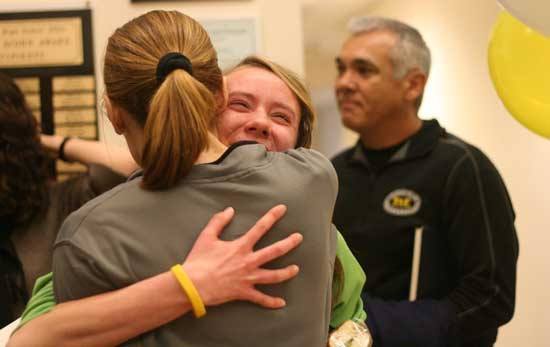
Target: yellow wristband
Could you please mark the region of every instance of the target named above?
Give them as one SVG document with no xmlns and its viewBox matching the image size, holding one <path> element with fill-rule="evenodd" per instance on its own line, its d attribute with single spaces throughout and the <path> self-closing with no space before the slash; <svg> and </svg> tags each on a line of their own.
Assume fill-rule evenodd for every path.
<svg viewBox="0 0 550 347">
<path fill-rule="evenodd" d="M 196 318 L 200 318 L 206 314 L 206 310 L 203 301 L 194 285 L 184 270 L 181 264 L 175 264 L 171 269 L 171 271 L 176 278 L 185 293 L 189 299 L 193 308 L 194 314 Z"/>
</svg>

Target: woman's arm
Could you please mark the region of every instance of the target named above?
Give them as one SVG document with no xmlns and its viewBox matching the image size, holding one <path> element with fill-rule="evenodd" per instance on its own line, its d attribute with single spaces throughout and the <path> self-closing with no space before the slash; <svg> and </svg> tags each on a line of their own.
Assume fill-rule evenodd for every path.
<svg viewBox="0 0 550 347">
<path fill-rule="evenodd" d="M 133 159 L 128 149 L 122 147 L 114 146 L 109 147 L 103 142 L 74 138 L 71 138 L 65 142 L 63 150 L 64 156 L 67 160 L 81 163 L 87 165 L 95 164 L 104 166 L 121 175 L 127 177 L 139 167 Z M 53 158 L 58 158 L 59 150 L 64 138 L 58 135 L 49 135 L 41 134 L 41 141 L 42 145 Z"/>
<path fill-rule="evenodd" d="M 169 271 L 119 290 L 79 300 L 58 305 L 51 311 L 30 321 L 16 331 L 8 343 L 7 347 L 58 346 L 115 346 L 129 339 L 167 323 L 190 311 L 191 307 L 179 284 Z M 269 284 L 283 282 L 295 276 L 298 272 L 298 266 L 292 265 L 281 269 L 271 270 L 261 269 L 262 265 L 289 252 L 301 242 L 302 235 L 295 233 L 283 240 L 257 251 L 252 250 L 256 243 L 286 211 L 286 206 L 280 205 L 273 208 L 265 215 L 243 236 L 233 241 L 225 241 L 218 239 L 221 232 L 234 215 L 234 210 L 230 208 L 215 215 L 201 233 L 183 265 L 185 270 L 198 290 L 206 306 L 218 305 L 235 300 L 249 301 L 268 308 L 279 308 L 285 305 L 284 299 L 266 295 L 255 288 L 255 284 Z"/>
</svg>

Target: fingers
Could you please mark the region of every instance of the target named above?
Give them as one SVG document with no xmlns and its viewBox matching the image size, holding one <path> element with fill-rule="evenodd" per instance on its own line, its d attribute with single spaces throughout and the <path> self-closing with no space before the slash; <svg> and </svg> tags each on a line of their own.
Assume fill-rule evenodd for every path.
<svg viewBox="0 0 550 347">
<path fill-rule="evenodd" d="M 200 232 L 199 239 L 204 238 L 202 237 L 218 238 L 224 229 L 234 216 L 234 208 L 228 207 L 223 211 L 215 214 L 209 221 L 205 228 Z"/>
<path fill-rule="evenodd" d="M 251 257 L 251 263 L 256 267 L 262 266 L 262 265 L 286 254 L 298 246 L 302 242 L 303 236 L 298 233 L 294 233 L 286 238 L 268 246 L 260 250 L 255 252 Z"/>
<path fill-rule="evenodd" d="M 251 289 L 245 293 L 242 299 L 259 305 L 268 308 L 277 309 L 285 306 L 286 302 L 282 298 L 274 297 L 265 294 L 255 289 Z"/>
<path fill-rule="evenodd" d="M 256 244 L 258 240 L 262 238 L 265 234 L 279 219 L 283 217 L 287 209 L 285 205 L 277 205 L 271 209 L 263 216 L 259 219 L 256 223 L 246 234 L 241 237 L 241 239 L 252 247 Z"/>
<path fill-rule="evenodd" d="M 275 284 L 283 282 L 288 280 L 296 276 L 299 271 L 299 267 L 296 265 L 291 265 L 284 268 L 280 269 L 273 270 L 261 269 L 257 271 L 250 277 L 250 281 L 254 284 Z"/>
</svg>

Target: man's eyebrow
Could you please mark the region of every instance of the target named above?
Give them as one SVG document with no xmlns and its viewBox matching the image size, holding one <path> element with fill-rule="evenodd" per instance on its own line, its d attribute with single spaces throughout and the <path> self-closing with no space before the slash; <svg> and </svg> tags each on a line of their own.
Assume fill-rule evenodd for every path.
<svg viewBox="0 0 550 347">
<path fill-rule="evenodd" d="M 365 67 L 370 69 L 376 72 L 378 72 L 380 71 L 379 67 L 370 60 L 365 58 L 356 58 L 351 61 L 351 65 L 355 67 Z"/>
<path fill-rule="evenodd" d="M 371 61 L 370 59 L 362 58 L 355 58 L 351 61 L 350 65 L 358 67 L 368 67 L 373 69 L 377 71 L 379 70 L 378 66 Z M 336 57 L 334 62 L 338 65 L 345 65 L 345 63 L 340 57 Z"/>
</svg>

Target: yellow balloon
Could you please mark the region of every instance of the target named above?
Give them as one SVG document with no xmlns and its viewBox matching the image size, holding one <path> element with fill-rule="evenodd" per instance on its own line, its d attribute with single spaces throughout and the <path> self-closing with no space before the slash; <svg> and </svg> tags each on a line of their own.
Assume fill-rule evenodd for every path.
<svg viewBox="0 0 550 347">
<path fill-rule="evenodd" d="M 488 56 L 491 79 L 500 98 L 511 115 L 527 128 L 544 137 L 550 138 L 550 39 L 529 28 L 506 12 L 502 12 L 497 19 L 489 44 Z"/>
</svg>

